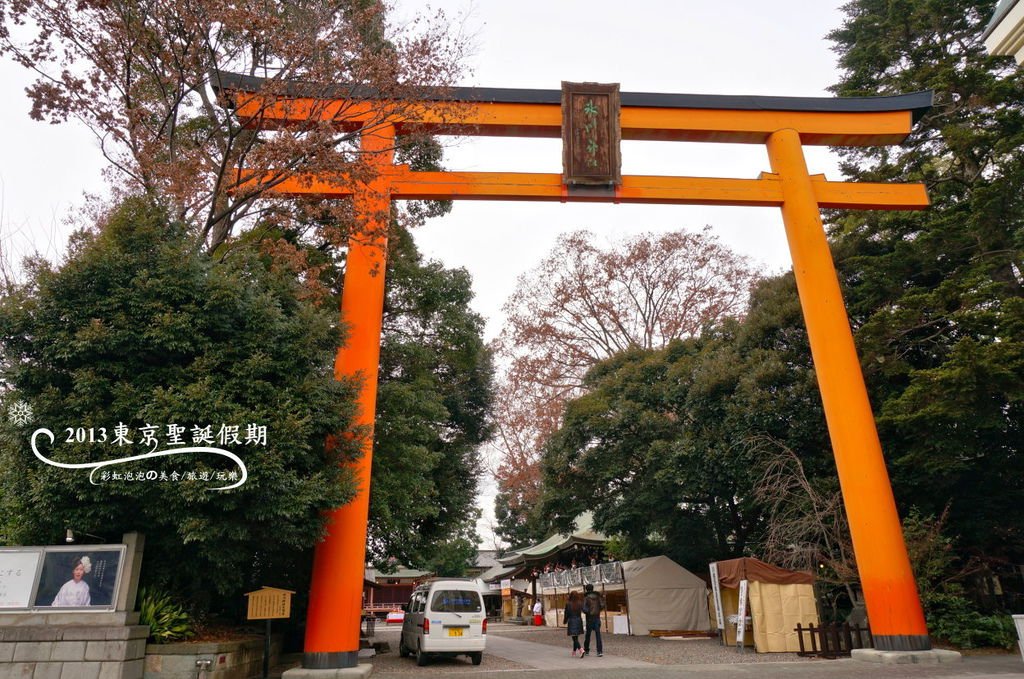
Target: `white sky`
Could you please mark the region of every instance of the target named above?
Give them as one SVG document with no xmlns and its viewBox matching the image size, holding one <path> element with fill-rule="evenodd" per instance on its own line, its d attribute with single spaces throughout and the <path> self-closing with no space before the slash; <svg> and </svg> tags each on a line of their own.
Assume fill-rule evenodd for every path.
<svg viewBox="0 0 1024 679">
<path fill-rule="evenodd" d="M 472 86 L 559 89 L 561 81 L 619 82 L 623 92 L 645 92 L 798 96 L 831 96 L 824 89 L 836 81 L 835 56 L 823 35 L 841 24 L 840 0 L 735 0 L 728 2 L 696 0 L 613 2 L 589 0 L 452 1 L 431 3 L 451 16 L 466 15 L 463 25 L 479 47 L 472 61 Z M 488 318 L 488 338 L 501 330 L 501 306 L 514 289 L 517 277 L 539 263 L 563 231 L 585 228 L 613 238 L 649 231 L 699 229 L 708 223 L 726 244 L 773 271 L 791 267 L 778 208 L 761 208 L 456 201 L 452 212 L 418 230 L 416 239 L 425 254 L 471 271 L 477 296 L 476 309 Z M 622 146 L 623 174 L 661 174 L 753 178 L 770 167 L 762 145 L 626 142 Z M 478 138 L 458 142 L 446 155 L 447 167 L 454 170 L 561 172 L 561 140 Z M 826 148 L 812 147 L 806 151 L 810 171 L 839 179 L 835 161 Z M 402 5 L 421 7 L 426 4 L 408 0 Z"/>
<path fill-rule="evenodd" d="M 840 0 L 717 0 L 635 0 L 625 3 L 606 0 L 445 0 L 428 6 L 442 9 L 474 38 L 476 49 L 469 62 L 472 72 L 465 86 L 559 89 L 561 81 L 619 82 L 623 92 L 644 92 L 805 96 L 830 96 L 824 89 L 838 80 L 834 56 L 824 35 L 841 24 Z M 601 205 L 457 201 L 452 212 L 417 230 L 416 239 L 423 253 L 448 265 L 465 267 L 473 276 L 476 299 L 473 307 L 488 319 L 488 339 L 500 332 L 501 305 L 515 288 L 516 278 L 540 262 L 561 232 L 585 228 L 613 238 L 649 231 L 699 229 L 708 223 L 726 244 L 771 271 L 789 268 L 790 262 L 778 208 Z M 6 102 L 0 109 L 0 247 L 8 258 L 36 251 L 55 259 L 63 252 L 68 234 L 67 217 L 82 205 L 83 192 L 101 190 L 103 161 L 89 132 L 74 124 L 52 126 L 30 120 L 24 89 L 30 78 L 22 68 L 0 62 L 0 91 Z M 623 173 L 755 177 L 769 166 L 763 146 L 628 142 L 623 144 Z M 560 140 L 476 139 L 455 141 L 446 155 L 446 166 L 454 170 L 561 172 Z M 807 148 L 808 168 L 838 180 L 835 160 L 826 148 Z M 427 9 L 428 2 L 401 0 L 400 12 Z"/>
</svg>

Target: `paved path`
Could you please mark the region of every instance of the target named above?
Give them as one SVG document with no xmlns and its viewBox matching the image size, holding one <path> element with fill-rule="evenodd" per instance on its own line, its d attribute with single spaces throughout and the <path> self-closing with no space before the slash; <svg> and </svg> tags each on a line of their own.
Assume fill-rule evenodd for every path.
<svg viewBox="0 0 1024 679">
<path fill-rule="evenodd" d="M 472 666 L 466 658 L 436 660 L 426 667 L 420 667 L 410 658 L 399 658 L 397 651 L 398 629 L 378 629 L 377 639 L 391 643 L 391 651 L 373 659 L 373 677 L 404 679 L 394 675 L 412 675 L 426 679 L 449 677 L 456 679 L 571 679 L 575 676 L 585 679 L 934 679 L 1024 679 L 1024 662 L 1019 654 L 965 657 L 962 662 L 936 665 L 880 665 L 847 659 L 705 664 L 655 664 L 612 654 L 599 658 L 593 655 L 581 659 L 571 657 L 567 644 L 558 646 L 530 641 L 531 633 L 504 635 L 500 633 L 489 634 L 482 666 Z"/>
<path fill-rule="evenodd" d="M 582 658 L 570 656 L 569 646 L 559 647 L 491 634 L 487 636 L 487 652 L 535 669 L 554 670 L 572 670 L 587 673 L 592 669 L 658 667 L 654 664 L 606 654 L 602 657 L 598 657 L 594 654 Z"/>
<path fill-rule="evenodd" d="M 947 678 L 952 679 L 1024 679 L 1024 662 L 1019 654 L 988 656 L 967 656 L 961 662 L 936 665 L 883 665 L 846 659 L 832 660 L 803 660 L 795 662 L 742 662 L 738 663 L 661 665 L 607 654 L 600 658 L 593 655 L 581 659 L 571 657 L 567 647 L 559 647 L 496 635 L 488 635 L 487 652 L 531 668 L 527 670 L 503 670 L 475 673 L 458 673 L 459 679 L 493 679 L 519 673 L 526 679 L 565 679 L 567 669 L 588 679 L 913 679 Z"/>
</svg>

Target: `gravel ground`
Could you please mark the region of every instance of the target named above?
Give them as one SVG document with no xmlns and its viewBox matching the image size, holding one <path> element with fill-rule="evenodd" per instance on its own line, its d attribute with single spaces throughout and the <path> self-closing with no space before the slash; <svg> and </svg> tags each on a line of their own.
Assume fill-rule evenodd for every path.
<svg viewBox="0 0 1024 679">
<path fill-rule="evenodd" d="M 635 636 L 602 634 L 604 653 L 662 665 L 746 663 L 812 661 L 813 659 L 800 657 L 795 653 L 772 653 L 758 654 L 749 649 L 740 654 L 734 647 L 722 647 L 717 639 L 670 640 L 646 636 Z M 502 626 L 494 625 L 488 634 L 510 637 L 521 640 L 566 648 L 567 653 L 571 648 L 571 641 L 563 628 Z M 592 638 L 591 652 L 596 653 Z"/>
</svg>

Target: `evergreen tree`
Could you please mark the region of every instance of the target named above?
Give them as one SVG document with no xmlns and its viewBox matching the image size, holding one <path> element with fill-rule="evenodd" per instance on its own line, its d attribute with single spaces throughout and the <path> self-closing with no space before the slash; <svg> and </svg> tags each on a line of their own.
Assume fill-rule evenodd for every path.
<svg viewBox="0 0 1024 679">
<path fill-rule="evenodd" d="M 924 181 L 934 207 L 919 213 L 856 213 L 835 215 L 830 221 L 836 257 L 891 472 L 899 504 L 937 517 L 951 501 L 947 527 L 966 553 L 1016 562 L 1024 555 L 1024 521 L 1017 510 L 1024 496 L 1021 473 L 1024 403 L 1024 77 L 1010 58 L 988 56 L 979 38 L 996 5 L 992 0 L 857 0 L 846 5 L 847 21 L 832 34 L 844 73 L 833 92 L 846 96 L 934 89 L 935 103 L 903 146 L 842 150 L 844 174 L 861 181 Z"/>
<path fill-rule="evenodd" d="M 355 384 L 333 380 L 332 359 L 341 338 L 335 311 L 305 302 L 294 273 L 268 267 L 266 261 L 241 248 L 219 265 L 186 244 L 185 227 L 135 198 L 117 207 L 97 230 L 75 235 L 65 262 L 57 269 L 40 259 L 29 264 L 27 282 L 0 302 L 0 379 L 10 389 L 4 396 L 4 411 L 15 400 L 31 405 L 35 423 L 18 426 L 0 418 L 0 539 L 5 544 L 59 544 L 67 527 L 118 541 L 123 532 L 138 530 L 146 535 L 143 579 L 204 608 L 213 601 L 232 601 L 255 584 L 286 584 L 298 590 L 309 573 L 307 551 L 323 534 L 322 512 L 350 499 L 354 485 L 341 463 L 358 455 L 358 440 L 337 436 L 352 425 Z M 61 462 L 94 462 L 146 453 L 152 446 L 142 446 L 140 427 L 154 425 L 161 450 L 172 447 L 165 428 L 183 426 L 182 439 L 191 445 L 195 427 L 210 427 L 215 438 L 220 425 L 239 426 L 240 444 L 220 445 L 241 457 L 250 475 L 241 487 L 226 492 L 209 489 L 227 484 L 173 479 L 173 474 L 231 472 L 233 467 L 210 455 L 159 457 L 111 468 L 128 476 L 155 471 L 169 476 L 145 481 L 90 480 L 88 471 L 55 468 L 35 459 L 28 444 L 35 427 L 49 427 L 58 437 L 43 453 Z M 266 426 L 266 445 L 245 445 L 247 424 Z M 115 428 L 121 422 L 129 428 L 130 447 L 114 444 Z M 96 431 L 82 441 L 66 442 L 67 428 Z"/>
<path fill-rule="evenodd" d="M 545 450 L 546 508 L 562 526 L 584 509 L 594 509 L 595 527 L 619 538 L 623 551 L 630 556 L 668 555 L 690 568 L 702 568 L 711 560 L 759 552 L 765 511 L 753 492 L 761 474 L 764 441 L 783 441 L 809 461 L 808 472 L 835 491 L 835 468 L 828 454 L 827 435 L 792 275 L 761 281 L 752 293 L 750 310 L 743 320 L 727 319 L 702 333 L 700 338 L 677 342 L 662 351 L 628 351 L 596 365 L 585 378 L 586 394 L 568 404 L 564 423 Z"/>
<path fill-rule="evenodd" d="M 492 370 L 490 356 L 482 340 L 483 320 L 468 307 L 472 298 L 471 279 L 464 269 L 448 270 L 436 261 L 423 262 L 409 233 L 399 229 L 390 242 L 371 491 L 369 557 L 385 568 L 389 559 L 461 576 L 457 564 L 467 564 L 477 545 L 475 496 L 481 471 L 478 448 L 490 436 L 489 413 L 492 396 Z"/>
</svg>

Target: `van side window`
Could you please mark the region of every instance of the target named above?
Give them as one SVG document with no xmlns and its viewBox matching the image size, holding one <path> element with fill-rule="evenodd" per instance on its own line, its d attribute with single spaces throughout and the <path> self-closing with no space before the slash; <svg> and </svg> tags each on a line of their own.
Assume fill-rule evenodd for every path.
<svg viewBox="0 0 1024 679">
<path fill-rule="evenodd" d="M 434 612 L 477 613 L 482 611 L 481 598 L 478 592 L 470 590 L 436 590 L 433 595 L 430 605 L 430 610 Z"/>
</svg>

